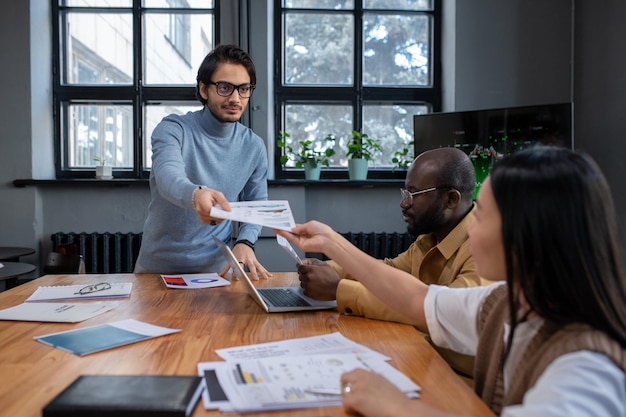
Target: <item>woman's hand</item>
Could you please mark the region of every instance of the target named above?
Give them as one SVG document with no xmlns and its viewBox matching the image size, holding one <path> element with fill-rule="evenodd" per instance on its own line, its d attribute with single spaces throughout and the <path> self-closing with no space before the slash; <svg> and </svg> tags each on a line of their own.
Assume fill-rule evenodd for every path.
<svg viewBox="0 0 626 417">
<path fill-rule="evenodd" d="M 362 369 L 356 369 L 341 375 L 342 397 L 342 403 L 347 412 L 357 414 L 364 417 L 387 417 L 410 416 L 449 417 L 459 417 L 433 407 L 419 400 L 411 399 L 381 375 Z"/>
<path fill-rule="evenodd" d="M 402 392 L 381 375 L 362 369 L 356 369 L 341 375 L 341 382 L 343 389 L 342 400 L 344 408 L 347 412 L 354 413 L 369 417 L 392 417 L 414 415 L 408 412 L 411 406 L 411 400 Z"/>
</svg>

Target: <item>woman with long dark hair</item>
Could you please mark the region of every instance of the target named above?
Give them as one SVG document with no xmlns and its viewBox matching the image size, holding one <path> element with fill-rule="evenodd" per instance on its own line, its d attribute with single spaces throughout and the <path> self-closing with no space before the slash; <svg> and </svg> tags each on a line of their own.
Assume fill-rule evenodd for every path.
<svg viewBox="0 0 626 417">
<path fill-rule="evenodd" d="M 564 148 L 540 146 L 515 153 L 498 162 L 481 188 L 477 202 L 476 220 L 469 230 L 471 250 L 480 276 L 500 283 L 485 287 L 461 289 L 425 285 L 367 256 L 327 226 L 317 222 L 310 222 L 293 228 L 293 234 L 278 232 L 305 251 L 322 252 L 336 261 L 386 303 L 418 321 L 436 344 L 476 357 L 474 377 L 476 391 L 495 413 L 505 416 L 626 416 L 626 281 L 617 236 L 616 218 L 610 191 L 602 172 L 590 157 Z M 381 376 L 362 370 L 354 370 L 341 376 L 344 387 L 343 403 L 346 409 L 367 416 L 448 415 L 417 400 L 409 399 Z M 379 280 L 382 274 L 393 278 Z"/>
</svg>

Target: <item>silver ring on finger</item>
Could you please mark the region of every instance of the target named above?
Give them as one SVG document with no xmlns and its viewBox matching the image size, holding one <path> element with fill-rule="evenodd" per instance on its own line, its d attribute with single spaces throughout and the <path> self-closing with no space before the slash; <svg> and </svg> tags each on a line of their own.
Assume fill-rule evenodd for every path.
<svg viewBox="0 0 626 417">
<path fill-rule="evenodd" d="M 345 384 L 342 389 L 343 394 L 348 394 L 353 391 L 352 390 L 351 382 L 350 384 L 349 382 Z"/>
</svg>

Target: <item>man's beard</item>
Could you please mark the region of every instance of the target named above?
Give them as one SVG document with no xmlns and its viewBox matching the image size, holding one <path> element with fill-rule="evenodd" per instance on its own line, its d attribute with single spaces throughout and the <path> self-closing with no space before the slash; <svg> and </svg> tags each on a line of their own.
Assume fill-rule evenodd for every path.
<svg viewBox="0 0 626 417">
<path fill-rule="evenodd" d="M 433 232 L 444 224 L 444 213 L 443 204 L 438 205 L 434 205 L 418 219 L 413 218 L 413 222 L 407 224 L 407 230 L 409 234 L 415 237 Z"/>
</svg>

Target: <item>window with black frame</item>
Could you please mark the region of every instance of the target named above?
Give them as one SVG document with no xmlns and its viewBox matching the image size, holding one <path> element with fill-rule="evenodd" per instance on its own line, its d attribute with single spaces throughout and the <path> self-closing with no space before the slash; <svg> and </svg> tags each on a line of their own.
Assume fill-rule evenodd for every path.
<svg viewBox="0 0 626 417">
<path fill-rule="evenodd" d="M 195 80 L 197 68 L 206 54 L 216 45 L 218 6 L 214 0 L 52 0 L 54 69 L 53 90 L 55 135 L 55 161 L 57 178 L 85 178 L 94 176 L 94 166 L 103 163 L 113 166 L 114 176 L 120 178 L 148 178 L 151 162 L 150 132 L 165 115 L 197 110 L 201 105 L 195 98 Z"/>
<path fill-rule="evenodd" d="M 275 82 L 276 132 L 275 172 L 277 178 L 304 178 L 296 157 L 303 141 L 314 151 L 323 151 L 331 146 L 333 151 L 323 175 L 327 178 L 347 178 L 348 147 L 356 133 L 378 141 L 383 151 L 373 153 L 369 166 L 369 179 L 404 178 L 406 161 L 413 158 L 413 116 L 441 110 L 440 71 L 440 0 L 281 0 L 275 14 L 275 51 L 278 56 Z M 333 143 L 326 140 L 330 134 L 334 137 Z"/>
</svg>

